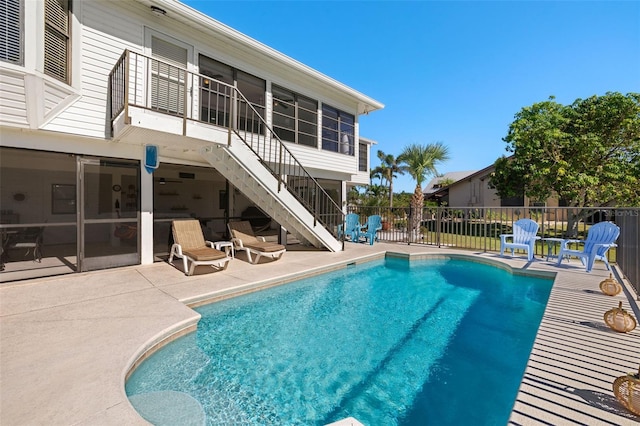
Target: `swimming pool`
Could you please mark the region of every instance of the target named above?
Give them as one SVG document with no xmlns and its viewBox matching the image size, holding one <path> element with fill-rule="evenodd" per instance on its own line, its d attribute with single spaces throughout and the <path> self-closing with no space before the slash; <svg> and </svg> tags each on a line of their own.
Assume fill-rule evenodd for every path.
<svg viewBox="0 0 640 426">
<path fill-rule="evenodd" d="M 552 280 L 516 275 L 494 266 L 457 259 L 408 261 L 404 259 L 391 258 L 362 264 L 270 289 L 197 308 L 202 316 L 196 332 L 168 344 L 143 362 L 132 374 L 125 387 L 133 406 L 153 424 L 175 424 L 177 415 L 181 416 L 180 424 L 326 424 L 350 416 L 367 425 L 397 424 L 402 425 L 449 424 L 506 425 L 552 285 Z"/>
</svg>

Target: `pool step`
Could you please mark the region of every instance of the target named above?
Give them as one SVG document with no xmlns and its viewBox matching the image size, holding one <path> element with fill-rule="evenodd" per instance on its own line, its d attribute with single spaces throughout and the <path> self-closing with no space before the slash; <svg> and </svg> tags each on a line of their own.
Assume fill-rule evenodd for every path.
<svg viewBox="0 0 640 426">
<path fill-rule="evenodd" d="M 352 417 L 350 417 L 325 425 L 326 426 L 364 426 L 364 424 L 363 424 L 356 419 Z"/>
</svg>

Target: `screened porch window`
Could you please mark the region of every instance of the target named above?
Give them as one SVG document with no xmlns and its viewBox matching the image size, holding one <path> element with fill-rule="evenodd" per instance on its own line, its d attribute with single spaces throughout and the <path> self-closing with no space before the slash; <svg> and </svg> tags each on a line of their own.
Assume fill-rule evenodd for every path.
<svg viewBox="0 0 640 426">
<path fill-rule="evenodd" d="M 368 170 L 367 146 L 367 144 L 359 143 L 359 171 L 364 172 Z"/>
<path fill-rule="evenodd" d="M 5 0 L 0 3 L 0 60 L 3 61 L 21 65 L 23 60 L 22 47 L 22 24 L 23 20 L 22 9 L 22 0 Z"/>
<path fill-rule="evenodd" d="M 317 101 L 303 96 L 283 88 L 274 85 L 272 88 L 273 106 L 273 127 L 275 132 L 282 140 L 308 146 L 317 147 Z"/>
<path fill-rule="evenodd" d="M 71 1 L 65 0 L 45 0 L 45 7 L 44 51 L 44 73 L 66 83 L 70 83 L 70 19 Z"/>
<path fill-rule="evenodd" d="M 355 155 L 354 138 L 355 119 L 354 115 L 350 114 L 327 105 L 323 105 L 322 110 L 322 146 L 323 150 L 331 151 L 353 156 Z"/>
<path fill-rule="evenodd" d="M 229 86 L 233 86 L 234 82 L 233 69 L 229 66 L 200 54 L 199 59 L 199 73 L 206 77 L 201 77 L 200 86 L 200 117 L 202 121 L 221 126 L 228 127 L 231 110 L 231 90 Z"/>
<path fill-rule="evenodd" d="M 238 129 L 263 134 L 264 130 L 261 120 L 256 114 L 263 118 L 265 114 L 265 98 L 266 82 L 262 79 L 203 55 L 199 55 L 199 73 L 205 76 L 200 78 L 200 115 L 202 121 L 223 126 L 228 126 L 231 109 L 232 90 L 231 86 L 235 86 L 247 100 L 250 106 L 242 100 L 238 103 Z"/>
</svg>

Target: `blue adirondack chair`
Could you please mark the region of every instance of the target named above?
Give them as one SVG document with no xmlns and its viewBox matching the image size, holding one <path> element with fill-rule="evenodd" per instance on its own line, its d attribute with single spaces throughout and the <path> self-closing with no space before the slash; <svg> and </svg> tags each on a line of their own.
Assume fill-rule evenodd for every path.
<svg viewBox="0 0 640 426">
<path fill-rule="evenodd" d="M 342 224 L 338 224 L 338 239 L 341 239 L 343 234 L 346 240 L 347 236 L 354 242 L 358 242 L 359 238 L 359 232 L 361 227 L 359 221 L 359 214 L 351 213 L 346 215 L 345 219 L 345 223 L 344 230 Z"/>
<path fill-rule="evenodd" d="M 360 231 L 360 236 L 364 236 L 371 246 L 375 242 L 373 241 L 377 240 L 377 231 L 382 229 L 382 221 L 380 215 L 372 215 L 367 217 L 367 224 L 363 225 Z"/>
<path fill-rule="evenodd" d="M 500 234 L 501 246 L 500 255 L 503 256 L 506 249 L 510 249 L 512 257 L 514 254 L 514 249 L 518 249 L 526 251 L 528 261 L 532 261 L 534 256 L 534 249 L 535 241 L 541 238 L 536 235 L 539 227 L 538 223 L 530 219 L 520 219 L 513 224 L 513 234 Z"/>
<path fill-rule="evenodd" d="M 560 265 L 563 259 L 570 256 L 578 257 L 586 268 L 586 272 L 590 272 L 594 264 L 595 260 L 600 260 L 605 263 L 607 270 L 611 270 L 607 259 L 606 254 L 609 249 L 618 245 L 614 243 L 620 235 L 620 228 L 612 222 L 601 222 L 592 226 L 588 231 L 586 240 L 575 240 L 571 239 L 563 240 L 561 244 L 561 249 L 559 253 L 557 265 Z M 573 250 L 568 248 L 570 243 L 584 244 L 582 250 Z"/>
</svg>

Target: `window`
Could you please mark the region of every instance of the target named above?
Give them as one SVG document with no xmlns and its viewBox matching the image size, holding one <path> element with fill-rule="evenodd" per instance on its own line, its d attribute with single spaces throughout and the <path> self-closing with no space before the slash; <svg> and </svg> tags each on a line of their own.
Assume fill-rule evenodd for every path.
<svg viewBox="0 0 640 426">
<path fill-rule="evenodd" d="M 233 69 L 229 66 L 200 54 L 199 59 L 199 73 L 206 77 L 201 77 L 200 86 L 200 116 L 203 121 L 221 126 L 228 127 L 231 110 L 231 90 L 229 86 L 233 86 L 234 82 Z"/>
<path fill-rule="evenodd" d="M 265 96 L 266 84 L 264 80 L 239 70 L 236 70 L 236 85 L 238 89 L 247 100 L 251 106 L 247 105 L 241 100 L 239 107 L 239 121 L 238 126 L 240 130 L 245 130 L 253 133 L 264 134 L 264 129 L 260 117 L 265 118 Z M 259 116 L 255 116 L 257 111 Z"/>
<path fill-rule="evenodd" d="M 156 59 L 151 62 L 151 104 L 152 108 L 169 113 L 181 115 L 184 111 L 184 101 L 186 74 L 185 70 L 187 63 L 187 49 L 176 45 L 156 37 L 152 37 L 152 56 Z"/>
<path fill-rule="evenodd" d="M 21 0 L 3 0 L 0 4 L 0 60 L 21 65 L 23 60 L 22 53 L 22 4 Z"/>
<path fill-rule="evenodd" d="M 303 96 L 283 88 L 274 85 L 272 89 L 273 103 L 273 127 L 275 132 L 283 141 L 287 141 L 313 147 L 317 147 L 317 101 Z"/>
<path fill-rule="evenodd" d="M 368 169 L 367 147 L 367 144 L 360 143 L 359 146 L 359 171 L 366 172 Z"/>
<path fill-rule="evenodd" d="M 347 155 L 355 155 L 354 148 L 354 138 L 355 116 L 323 104 L 322 113 L 322 148 L 329 151 L 338 152 Z"/>
<path fill-rule="evenodd" d="M 44 73 L 66 83 L 70 83 L 70 0 L 45 0 L 45 7 L 44 55 Z"/>
<path fill-rule="evenodd" d="M 200 82 L 200 108 L 201 120 L 222 126 L 228 126 L 231 107 L 232 86 L 236 87 L 248 101 L 251 107 L 241 100 L 238 105 L 238 129 L 263 134 L 264 130 L 262 122 L 253 110 L 255 109 L 260 117 L 264 118 L 265 104 L 265 92 L 266 84 L 264 80 L 200 54 L 199 61 L 199 73 L 203 75 Z"/>
</svg>

